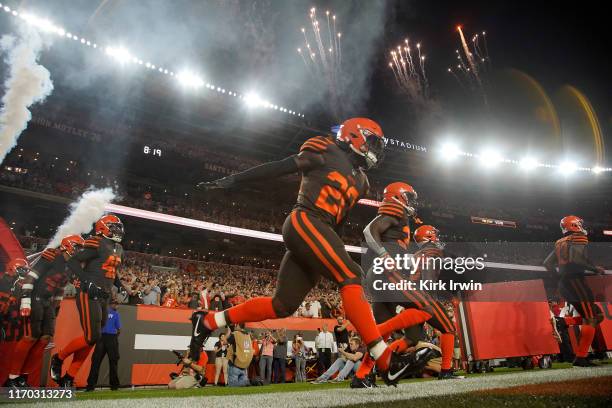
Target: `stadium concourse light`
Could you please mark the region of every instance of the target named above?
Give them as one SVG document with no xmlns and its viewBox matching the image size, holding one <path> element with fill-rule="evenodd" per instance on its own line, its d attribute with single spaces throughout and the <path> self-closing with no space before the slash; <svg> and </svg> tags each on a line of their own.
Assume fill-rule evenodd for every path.
<svg viewBox="0 0 612 408">
<path fill-rule="evenodd" d="M 203 86 L 204 82 L 199 76 L 188 70 L 184 70 L 176 75 L 176 77 L 180 84 L 186 87 L 195 88 L 199 88 Z"/>
<path fill-rule="evenodd" d="M 527 158 L 522 159 L 519 164 L 521 168 L 522 169 L 528 171 L 533 169 L 539 166 L 538 161 L 533 158 L 529 157 L 525 157 Z"/>
<path fill-rule="evenodd" d="M 486 150 L 481 153 L 480 152 L 479 158 L 481 163 L 484 167 L 488 167 L 488 168 L 496 166 L 498 164 L 503 161 L 502 157 L 497 151 L 493 150 Z"/>
</svg>

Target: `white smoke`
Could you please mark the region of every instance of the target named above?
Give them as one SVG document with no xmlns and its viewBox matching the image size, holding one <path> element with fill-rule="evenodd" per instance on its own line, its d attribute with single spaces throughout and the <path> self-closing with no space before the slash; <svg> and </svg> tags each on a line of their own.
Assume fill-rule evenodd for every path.
<svg viewBox="0 0 612 408">
<path fill-rule="evenodd" d="M 5 59 L 9 67 L 9 75 L 4 85 L 5 93 L 2 99 L 2 106 L 0 110 L 0 164 L 17 142 L 17 140 L 31 118 L 31 113 L 28 108 L 35 103 L 43 101 L 53 91 L 53 84 L 51 80 L 49 71 L 43 66 L 37 63 L 40 52 L 46 45 L 37 30 L 26 24 L 20 24 L 18 38 L 10 35 L 5 35 L 0 38 L 0 49 L 8 54 Z"/>
<path fill-rule="evenodd" d="M 88 233 L 92 228 L 92 224 L 100 218 L 105 213 L 105 208 L 116 196 L 114 192 L 110 187 L 100 189 L 91 189 L 85 192 L 78 200 L 70 205 L 70 214 L 57 230 L 54 236 L 49 243 L 49 247 L 54 247 L 58 246 L 63 238 L 68 235 Z"/>
</svg>

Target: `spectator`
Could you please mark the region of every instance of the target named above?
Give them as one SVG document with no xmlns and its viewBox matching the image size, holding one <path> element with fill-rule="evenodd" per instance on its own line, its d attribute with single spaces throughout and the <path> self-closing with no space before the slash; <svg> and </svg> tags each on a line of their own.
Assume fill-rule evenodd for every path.
<svg viewBox="0 0 612 408">
<path fill-rule="evenodd" d="M 263 334 L 263 338 L 261 342 L 260 351 L 260 355 L 259 368 L 260 376 L 263 380 L 265 384 L 270 384 L 271 381 L 272 371 L 273 353 L 275 340 L 272 336 L 268 331 Z"/>
<path fill-rule="evenodd" d="M 206 352 L 203 348 L 200 353 L 200 357 L 197 363 L 193 362 L 189 357 L 183 357 L 182 362 L 182 368 L 180 374 L 171 373 L 171 380 L 167 387 L 171 389 L 181 389 L 198 388 L 206 385 L 206 366 L 208 362 L 208 357 Z"/>
<path fill-rule="evenodd" d="M 226 385 L 228 381 L 228 369 L 227 348 L 228 350 L 227 333 L 223 333 L 219 335 L 219 339 L 214 346 L 214 350 L 216 354 L 215 363 L 215 371 L 214 386 L 218 385 L 218 382 L 221 371 L 223 371 L 224 381 Z"/>
<path fill-rule="evenodd" d="M 319 359 L 319 364 L 322 370 L 327 370 L 331 364 L 331 360 L 332 350 L 334 342 L 333 335 L 328 330 L 328 326 L 325 322 L 322 327 L 322 329 L 317 336 L 315 340 L 315 346 L 317 350 L 317 354 Z"/>
<path fill-rule="evenodd" d="M 339 316 L 337 319 L 337 325 L 334 326 L 334 334 L 337 346 L 339 349 L 342 345 L 345 349 L 348 344 L 349 339 L 349 335 L 347 327 L 348 325 L 348 321 L 345 321 L 343 317 Z"/>
<path fill-rule="evenodd" d="M 152 278 L 148 278 L 147 285 L 143 289 L 142 304 L 147 305 L 155 305 L 159 306 L 161 298 L 161 290 L 157 284 L 156 280 Z"/>
<path fill-rule="evenodd" d="M 302 382 L 306 381 L 305 364 L 306 351 L 305 346 L 303 339 L 300 335 L 296 334 L 293 339 L 292 344 L 292 356 L 294 360 L 295 370 L 295 382 Z"/>
<path fill-rule="evenodd" d="M 354 337 L 349 340 L 349 347 L 347 348 L 342 347 L 338 350 L 340 355 L 328 370 L 315 380 L 312 384 L 320 384 L 328 382 L 331 377 L 335 374 L 338 373 L 337 377 L 332 382 L 342 382 L 351 374 L 357 371 L 361 363 L 361 361 L 366 351 L 365 347 L 361 344 L 361 340 L 357 337 Z"/>
<path fill-rule="evenodd" d="M 246 386 L 250 385 L 248 377 L 248 368 L 253 358 L 253 351 L 251 347 L 252 341 L 250 336 L 240 325 L 236 325 L 233 332 L 228 339 L 228 357 L 229 375 L 228 386 Z"/>
<path fill-rule="evenodd" d="M 199 300 L 200 300 L 199 296 L 197 292 L 193 292 L 192 295 L 191 299 L 188 304 L 188 308 L 193 309 L 198 309 L 199 307 Z"/>
<path fill-rule="evenodd" d="M 285 329 L 281 327 L 277 332 L 275 337 L 276 341 L 273 352 L 273 365 L 274 377 L 275 383 L 285 383 L 286 369 L 287 347 L 287 338 Z"/>
</svg>

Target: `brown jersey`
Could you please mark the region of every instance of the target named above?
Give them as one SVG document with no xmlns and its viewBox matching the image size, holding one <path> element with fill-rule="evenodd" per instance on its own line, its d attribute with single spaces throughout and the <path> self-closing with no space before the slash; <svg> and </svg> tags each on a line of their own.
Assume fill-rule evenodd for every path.
<svg viewBox="0 0 612 408">
<path fill-rule="evenodd" d="M 572 273 L 583 273 L 585 269 L 584 262 L 580 262 L 586 255 L 585 251 L 588 243 L 588 238 L 586 235 L 579 233 L 572 233 L 556 241 L 555 246 L 555 253 L 559 267 L 559 271 L 561 274 Z M 574 251 L 571 255 L 570 251 Z"/>
<path fill-rule="evenodd" d="M 382 215 L 394 217 L 398 220 L 397 224 L 390 227 L 382 233 L 381 237 L 382 243 L 391 243 L 396 244 L 400 247 L 396 248 L 399 249 L 407 250 L 410 243 L 410 232 L 411 234 L 409 223 L 408 216 L 404 207 L 398 203 L 384 201 L 378 209 L 378 215 Z"/>
<path fill-rule="evenodd" d="M 419 259 L 418 267 L 416 269 L 415 273 L 410 275 L 410 280 L 416 281 L 421 280 L 430 280 L 437 281 L 440 275 L 439 265 L 440 261 L 438 260 L 434 261 L 435 258 L 444 258 L 444 254 L 442 250 L 438 248 L 433 244 L 427 243 L 418 251 L 413 255 L 415 259 Z"/>
<path fill-rule="evenodd" d="M 92 236 L 86 239 L 82 250 L 74 255 L 73 259 L 85 263 L 79 280 L 87 282 L 92 282 L 97 286 L 110 292 L 110 290 L 116 277 L 117 269 L 122 262 L 123 248 L 119 243 L 100 236 Z"/>
<path fill-rule="evenodd" d="M 39 260 L 32 269 L 36 277 L 31 274 L 27 275 L 24 282 L 23 289 L 26 289 L 26 284 L 30 284 L 31 292 L 34 297 L 43 298 L 49 298 L 53 296 L 62 296 L 64 287 L 68 281 L 68 274 L 66 268 L 66 261 L 60 250 L 55 248 L 48 248 L 43 251 Z"/>
<path fill-rule="evenodd" d="M 366 174 L 360 169 L 354 169 L 346 153 L 342 150 L 329 138 L 319 136 L 307 140 L 300 148 L 300 152 L 308 151 L 320 154 L 324 157 L 324 164 L 313 169 L 303 173 L 299 192 L 296 207 L 314 215 L 334 228 L 340 225 L 359 198 L 367 192 L 369 185 Z"/>
</svg>

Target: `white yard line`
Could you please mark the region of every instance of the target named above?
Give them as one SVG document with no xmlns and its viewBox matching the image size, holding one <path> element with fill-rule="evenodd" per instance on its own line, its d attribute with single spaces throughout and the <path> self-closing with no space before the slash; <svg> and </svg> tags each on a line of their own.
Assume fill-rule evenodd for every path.
<svg viewBox="0 0 612 408">
<path fill-rule="evenodd" d="M 140 407 L 154 404 L 155 408 L 175 408 L 179 406 L 205 406 L 209 407 L 224 406 L 241 408 L 262 407 L 289 407 L 293 408 L 312 407 L 327 407 L 374 402 L 381 402 L 447 395 L 497 388 L 504 388 L 523 385 L 607 376 L 612 376 L 612 365 L 595 368 L 575 368 L 548 370 L 537 370 L 507 374 L 485 375 L 458 380 L 439 381 L 435 380 L 400 384 L 396 389 L 383 386 L 373 389 L 350 389 L 346 382 L 346 388 L 318 390 L 314 387 L 308 391 L 239 395 L 213 396 L 199 396 L 180 398 L 132 399 L 74 401 L 70 403 L 56 403 L 52 407 L 103 407 L 107 408 L 120 407 Z M 24 404 L 19 406 L 42 406 L 42 404 Z"/>
</svg>

